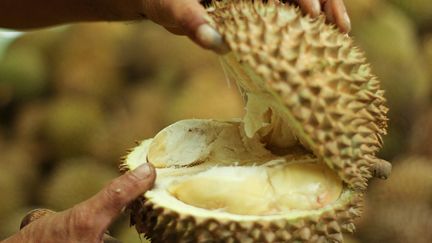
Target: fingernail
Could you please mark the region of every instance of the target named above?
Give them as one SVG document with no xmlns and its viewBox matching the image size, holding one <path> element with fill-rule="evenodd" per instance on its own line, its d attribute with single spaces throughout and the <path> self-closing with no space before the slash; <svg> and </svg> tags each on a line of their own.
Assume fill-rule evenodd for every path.
<svg viewBox="0 0 432 243">
<path fill-rule="evenodd" d="M 311 3 L 310 15 L 313 17 L 316 17 L 320 14 L 321 10 L 321 5 L 319 1 L 320 0 L 312 0 Z"/>
<path fill-rule="evenodd" d="M 344 30 L 346 33 L 350 32 L 351 28 L 351 24 L 350 17 L 349 17 L 347 12 L 345 11 L 343 15 L 344 24 L 345 26 L 344 25 Z"/>
<path fill-rule="evenodd" d="M 149 177 L 152 173 L 152 169 L 150 164 L 149 163 L 145 163 L 133 170 L 133 173 L 140 179 L 145 179 Z"/>
<path fill-rule="evenodd" d="M 198 27 L 196 34 L 196 37 L 199 42 L 206 47 L 207 47 L 219 53 L 223 54 L 229 51 L 229 48 L 228 48 L 223 40 L 222 36 L 213 28 L 209 25 L 207 24 L 203 24 Z"/>
</svg>

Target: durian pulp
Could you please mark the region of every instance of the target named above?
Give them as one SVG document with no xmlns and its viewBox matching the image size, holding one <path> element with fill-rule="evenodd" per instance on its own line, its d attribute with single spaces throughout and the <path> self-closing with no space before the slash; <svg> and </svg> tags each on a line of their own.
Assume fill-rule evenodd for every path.
<svg viewBox="0 0 432 243">
<path fill-rule="evenodd" d="M 200 120 L 194 119 L 180 121 L 162 130 L 154 139 L 145 141 L 141 152 L 134 152 L 127 161 L 137 161 L 137 164 L 129 164 L 132 170 L 145 158 L 157 168 L 157 179 L 154 190 L 148 192 L 145 196 L 168 204 L 171 208 L 176 203 L 178 208 L 189 207 L 210 210 L 216 212 L 240 215 L 253 215 L 258 216 L 287 214 L 294 211 L 303 211 L 319 209 L 325 207 L 338 199 L 342 192 L 342 182 L 335 173 L 319 162 L 315 156 L 297 144 L 283 150 L 283 155 L 277 155 L 265 147 L 260 136 L 249 137 L 246 133 L 245 124 L 241 121 L 230 121 Z"/>
</svg>

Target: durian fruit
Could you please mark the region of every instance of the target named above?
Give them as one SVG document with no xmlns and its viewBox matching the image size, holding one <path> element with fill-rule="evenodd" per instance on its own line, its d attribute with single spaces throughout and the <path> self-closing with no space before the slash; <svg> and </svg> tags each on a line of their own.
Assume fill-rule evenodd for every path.
<svg viewBox="0 0 432 243">
<path fill-rule="evenodd" d="M 426 59 L 428 67 L 432 67 L 432 34 L 430 34 L 424 38 L 423 43 L 423 51 L 426 55 Z M 432 77 L 432 71 L 430 68 L 428 69 Z"/>
<path fill-rule="evenodd" d="M 410 144 L 409 149 L 410 147 L 409 153 L 422 156 L 432 159 L 432 148 L 431 144 L 432 140 L 431 138 L 432 130 L 432 110 L 430 107 L 426 112 L 421 115 L 416 121 L 413 126 L 412 132 L 409 139 Z"/>
<path fill-rule="evenodd" d="M 71 97 L 55 99 L 47 108 L 47 115 L 42 130 L 42 136 L 46 141 L 48 145 L 52 148 L 52 153 L 56 156 L 61 158 L 68 157 L 72 157 L 86 154 L 89 150 L 93 137 L 104 129 L 104 114 L 100 104 L 92 100 L 80 98 L 72 98 Z"/>
<path fill-rule="evenodd" d="M 233 117 L 240 117 L 243 113 L 243 106 L 241 97 L 238 93 L 236 87 L 232 84 L 223 81 L 225 78 L 222 70 L 218 70 L 207 68 L 192 73 L 186 80 L 183 88 L 177 91 L 169 108 L 168 112 L 166 112 L 167 120 L 170 123 L 183 119 L 190 118 L 210 118 L 225 119 Z M 194 107 L 194 109 L 190 109 L 190 107 Z"/>
<path fill-rule="evenodd" d="M 35 100 L 31 102 L 25 103 L 21 105 L 16 113 L 14 120 L 14 135 L 17 139 L 26 141 L 35 140 L 40 140 L 42 131 L 43 124 L 47 115 L 47 106 L 45 103 Z"/>
<path fill-rule="evenodd" d="M 376 9 L 380 9 L 386 0 L 365 0 L 361 1 L 353 0 L 344 0 L 348 13 L 354 29 L 358 26 L 356 25 L 362 22 L 362 21 L 367 19 L 370 15 L 374 15 L 376 13 Z"/>
<path fill-rule="evenodd" d="M 364 1 L 346 0 L 350 12 L 359 12 L 352 16 L 352 33 L 359 46 L 363 49 L 375 72 L 382 82 L 382 85 L 386 92 L 390 109 L 389 115 L 390 121 L 389 134 L 384 141 L 385 145 L 381 154 L 384 158 L 389 159 L 394 157 L 401 152 L 406 152 L 408 137 L 415 118 L 422 113 L 429 100 L 431 88 L 430 77 L 421 52 L 418 45 L 419 41 L 415 31 L 415 25 L 403 12 L 386 2 L 368 0 Z"/>
<path fill-rule="evenodd" d="M 41 196 L 39 200 L 42 206 L 48 208 L 55 210 L 63 210 L 68 208 L 91 197 L 104 187 L 108 182 L 118 176 L 115 170 L 108 166 L 87 158 L 77 158 L 63 161 L 60 161 L 58 166 L 42 185 L 39 192 Z"/>
<path fill-rule="evenodd" d="M 413 19 L 420 28 L 420 29 L 431 30 L 432 28 L 432 6 L 428 0 L 390 0 L 390 2 L 391 2 L 402 9 L 405 13 L 407 13 L 410 18 Z"/>
<path fill-rule="evenodd" d="M 28 195 L 33 192 L 39 178 L 39 171 L 36 169 L 40 161 L 39 161 L 36 154 L 32 155 L 33 147 L 23 142 L 12 141 L 8 141 L 8 144 L 3 146 L 0 145 L 0 152 L 1 156 L 0 161 L 0 170 L 5 172 L 9 174 L 21 187 L 20 191 L 22 191 Z M 15 184 L 12 181 L 11 184 Z"/>
<path fill-rule="evenodd" d="M 385 134 L 387 122 L 385 100 L 378 80 L 371 72 L 362 52 L 357 49 L 349 37 L 341 33 L 333 26 L 327 25 L 323 16 L 317 19 L 302 15 L 298 8 L 275 1 L 216 1 L 207 7 L 210 23 L 220 32 L 232 51 L 221 57 L 223 66 L 231 80 L 236 82 L 246 102 L 246 114 L 243 119 L 226 120 L 202 119 L 182 120 L 164 129 L 153 138 L 143 141 L 126 156 L 121 166 L 121 171 L 127 171 L 147 162 L 156 167 L 157 177 L 154 188 L 146 193 L 132 205 L 132 220 L 138 232 L 144 233 L 154 242 L 343 242 L 343 232 L 352 232 L 354 228 L 353 220 L 361 214 L 362 197 L 373 167 L 382 161 L 374 156 L 382 144 L 381 136 Z"/>
<path fill-rule="evenodd" d="M 10 173 L 9 171 L 1 169 L 0 172 L 0 198 L 3 198 L 0 201 L 0 219 L 4 217 L 11 212 L 16 210 L 26 204 L 27 198 L 25 193 L 25 189 L 20 181 L 18 177 L 16 177 L 14 173 Z M 0 161 L 3 165 L 4 162 L 5 161 Z"/>
<path fill-rule="evenodd" d="M 208 52 L 203 52 L 201 48 L 191 42 L 185 37 L 174 36 L 164 29 L 153 23 L 146 21 L 131 27 L 130 35 L 125 39 L 125 43 L 121 47 L 121 55 L 120 59 L 124 64 L 125 77 L 131 82 L 142 82 L 144 77 L 144 81 L 154 82 L 156 79 L 160 85 L 167 87 L 176 87 L 176 85 L 182 77 L 200 69 L 214 66 L 219 64 L 217 57 Z M 163 45 L 160 44 L 163 39 Z"/>
<path fill-rule="evenodd" d="M 93 23 L 95 24 L 77 25 L 69 29 L 65 32 L 62 44 L 54 57 L 57 61 L 54 65 L 53 75 L 55 86 L 57 92 L 66 95 L 75 95 L 96 97 L 101 99 L 108 98 L 119 95 L 119 90 L 121 90 L 122 80 L 120 72 L 120 67 L 118 59 L 120 54 L 118 48 L 121 44 L 127 31 L 126 26 L 103 23 Z"/>
<path fill-rule="evenodd" d="M 37 49 L 30 46 L 25 46 L 9 50 L 0 60 L 0 90 L 5 90 L 2 92 L 10 92 L 11 100 L 21 101 L 30 99 L 42 94 L 48 88 L 48 70 L 41 52 Z"/>
<path fill-rule="evenodd" d="M 91 150 L 89 154 L 101 161 L 111 161 L 113 165 L 118 165 L 118 160 L 130 146 L 130 141 L 138 141 L 144 136 L 154 136 L 159 130 L 165 126 L 164 121 L 164 114 L 162 111 L 167 109 L 169 100 L 164 90 L 155 85 L 143 84 L 145 85 L 133 85 L 129 88 L 124 90 L 123 96 L 125 97 L 120 105 L 114 106 L 110 114 L 110 119 L 106 121 L 106 128 L 102 129 L 103 131 L 96 134 L 92 140 L 90 146 Z"/>
</svg>

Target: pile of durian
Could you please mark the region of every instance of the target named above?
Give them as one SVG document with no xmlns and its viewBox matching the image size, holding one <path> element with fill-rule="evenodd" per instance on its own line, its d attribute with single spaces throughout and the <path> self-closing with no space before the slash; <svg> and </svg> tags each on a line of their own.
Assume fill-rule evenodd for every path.
<svg viewBox="0 0 432 243">
<path fill-rule="evenodd" d="M 152 139 L 144 140 L 125 157 L 121 166 L 122 171 L 132 170 L 143 163 L 150 163 L 158 170 L 155 186 L 132 205 L 132 221 L 139 233 L 144 233 L 154 242 L 344 242 L 342 233 L 355 231 L 354 220 L 361 214 L 363 195 L 371 176 L 388 177 L 389 164 L 376 157 L 387 129 L 387 109 L 379 81 L 373 74 L 363 54 L 348 36 L 341 33 L 333 26 L 325 23 L 324 17 L 314 19 L 302 15 L 297 7 L 277 1 L 223 1 L 213 1 L 207 8 L 210 24 L 221 33 L 231 51 L 221 57 L 222 66 L 230 80 L 236 83 L 245 101 L 246 115 L 241 119 L 222 120 L 204 119 L 182 120 L 163 129 Z"/>
</svg>

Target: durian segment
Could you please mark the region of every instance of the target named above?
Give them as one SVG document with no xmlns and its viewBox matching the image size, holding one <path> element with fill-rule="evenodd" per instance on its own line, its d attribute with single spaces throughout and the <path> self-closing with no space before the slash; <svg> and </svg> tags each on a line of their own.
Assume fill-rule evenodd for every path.
<svg viewBox="0 0 432 243">
<path fill-rule="evenodd" d="M 385 99 L 378 80 L 372 73 L 363 53 L 356 48 L 349 37 L 341 33 L 333 26 L 325 24 L 324 16 L 314 19 L 302 15 L 298 8 L 284 4 L 279 1 L 232 1 L 224 0 L 222 1 L 213 1 L 213 6 L 208 9 L 211 24 L 220 32 L 233 52 L 222 57 L 223 62 L 231 80 L 236 80 L 243 93 L 257 93 L 274 96 L 276 100 L 285 106 L 284 112 L 280 114 L 282 120 L 287 120 L 290 128 L 298 139 L 316 155 L 323 159 L 329 167 L 337 171 L 340 177 L 351 187 L 358 189 L 366 189 L 367 179 L 371 177 L 370 167 L 377 161 L 375 154 L 382 146 L 382 135 L 386 134 L 387 121 Z"/>
<path fill-rule="evenodd" d="M 260 140 L 248 137 L 241 133 L 243 123 L 239 121 L 223 121 L 191 119 L 180 121 L 166 128 L 156 135 L 154 139 L 143 142 L 140 150 L 135 150 L 127 158 L 131 167 L 135 167 L 142 163 L 153 163 L 154 159 L 163 158 L 167 161 L 180 161 L 172 156 L 182 158 L 182 153 L 177 151 L 178 147 L 183 151 L 184 159 L 199 158 L 200 163 L 193 162 L 185 167 L 182 163 L 168 163 L 163 167 L 157 168 L 158 175 L 155 184 L 156 191 L 160 191 L 188 205 L 211 210 L 244 215 L 260 215 L 287 214 L 294 210 L 311 210 L 323 208 L 337 200 L 342 192 L 343 183 L 335 173 L 322 163 L 307 150 L 293 149 L 286 155 L 281 156 L 275 155 L 264 148 Z M 190 146 L 184 148 L 184 143 Z"/>
<path fill-rule="evenodd" d="M 148 159 L 156 168 L 179 167 L 192 166 L 206 162 L 210 162 L 216 164 L 231 164 L 235 162 L 241 164 L 247 163 L 252 161 L 265 160 L 276 157 L 270 151 L 266 150 L 257 138 L 247 139 L 243 132 L 242 123 L 238 121 L 222 121 L 193 119 L 191 120 L 183 120 L 173 124 L 159 132 L 155 137 L 149 149 Z"/>
<path fill-rule="evenodd" d="M 267 215 L 288 213 L 294 210 L 311 210 L 321 208 L 337 200 L 342 191 L 342 184 L 339 178 L 330 170 L 323 165 L 312 163 L 307 164 L 297 163 L 296 164 L 280 165 L 274 167 L 260 166 L 249 166 L 213 167 L 205 171 L 173 182 L 168 188 L 168 192 L 176 198 L 185 203 L 196 207 L 213 210 L 218 210 L 234 214 L 249 215 Z"/>
</svg>

